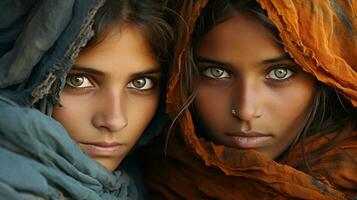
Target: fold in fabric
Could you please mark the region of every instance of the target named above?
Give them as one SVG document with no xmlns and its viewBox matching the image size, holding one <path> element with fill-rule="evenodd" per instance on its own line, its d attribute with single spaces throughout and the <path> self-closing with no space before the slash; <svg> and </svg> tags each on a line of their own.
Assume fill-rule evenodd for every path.
<svg viewBox="0 0 357 200">
<path fill-rule="evenodd" d="M 347 97 L 356 108 L 357 106 L 357 61 L 356 57 L 357 53 L 357 1 L 335 0 L 318 0 L 310 1 L 288 0 L 258 0 L 262 7 L 267 10 L 269 16 L 280 32 L 280 36 L 284 43 L 287 51 L 303 69 L 315 76 L 318 80 L 326 84 L 335 88 Z"/>
<path fill-rule="evenodd" d="M 0 179 L 0 194 L 5 193 L 12 197 L 20 197 L 24 194 L 29 194 L 50 199 L 60 199 L 67 197 L 78 199 L 137 199 L 137 192 L 128 175 L 119 170 L 113 173 L 109 171 L 82 152 L 79 147 L 68 135 L 62 125 L 51 118 L 34 109 L 20 107 L 8 100 L 0 97 L 0 158 L 1 162 Z"/>
<path fill-rule="evenodd" d="M 149 174 L 146 178 L 146 182 L 152 191 L 154 195 L 162 196 L 166 199 L 222 199 L 226 200 L 243 199 L 309 199 L 313 200 L 318 199 L 324 200 L 331 199 L 349 199 L 356 196 L 357 192 L 357 169 L 356 158 L 352 159 L 341 151 L 347 151 L 351 155 L 357 155 L 357 133 L 356 131 L 337 148 L 334 148 L 320 156 L 315 162 L 311 163 L 312 171 L 321 176 L 316 178 L 306 173 L 307 169 L 301 169 L 292 167 L 301 159 L 301 156 L 292 157 L 287 161 L 282 164 L 273 161 L 264 155 L 254 150 L 240 150 L 221 146 L 217 146 L 212 143 L 200 140 L 208 152 L 203 159 L 192 152 L 193 150 L 182 142 L 177 136 L 173 136 L 172 141 L 170 142 L 166 151 L 166 158 L 162 158 L 162 149 L 158 148 L 150 152 L 149 158 L 158 162 L 147 166 Z M 316 144 L 316 140 L 312 140 L 304 148 L 309 149 Z M 297 147 L 294 154 L 300 153 L 301 149 Z M 160 166 L 159 171 L 157 166 Z"/>
<path fill-rule="evenodd" d="M 10 35 L 17 36 L 14 40 L 13 44 L 13 48 L 0 57 L 0 88 L 5 88 L 11 85 L 18 84 L 28 78 L 34 66 L 37 64 L 44 54 L 47 51 L 52 47 L 60 35 L 67 26 L 72 17 L 72 11 L 75 0 L 67 1 L 57 1 L 49 0 L 43 2 L 36 11 L 35 13 L 31 13 L 33 16 L 27 18 L 23 18 L 22 21 L 26 21 L 26 27 L 22 27 L 13 23 L 21 23 L 21 17 L 24 15 L 29 15 L 26 7 L 22 9 L 15 9 L 15 11 L 20 11 L 20 13 L 14 13 L 19 16 L 11 16 L 15 14 L 5 12 L 3 18 L 10 21 L 10 22 L 4 21 L 2 26 L 9 29 L 1 33 L 2 37 L 7 34 Z M 1 4 L 5 4 L 3 8 L 15 8 L 11 6 L 7 6 L 6 7 L 6 1 Z M 12 33 L 18 29 L 19 35 L 14 34 Z M 10 38 L 4 38 L 8 43 Z M 15 21 L 10 24 L 11 20 Z"/>
</svg>

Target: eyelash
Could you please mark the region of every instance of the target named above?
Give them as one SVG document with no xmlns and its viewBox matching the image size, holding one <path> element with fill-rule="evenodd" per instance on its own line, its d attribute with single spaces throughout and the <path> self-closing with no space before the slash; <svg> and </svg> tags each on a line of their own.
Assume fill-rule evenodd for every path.
<svg viewBox="0 0 357 200">
<path fill-rule="evenodd" d="M 286 82 L 290 80 L 291 78 L 295 76 L 296 70 L 293 69 L 287 65 L 275 65 L 267 70 L 265 77 L 267 79 L 272 82 L 281 84 Z M 225 69 L 221 67 L 206 67 L 200 71 L 201 75 L 202 75 L 206 78 L 219 81 L 224 79 L 228 79 L 231 78 L 232 74 L 230 71 Z M 272 78 L 268 76 L 275 72 L 272 71 L 277 70 L 279 69 L 283 69 L 287 71 L 287 73 L 286 71 L 288 77 L 284 78 L 279 80 L 277 76 L 277 78 Z M 212 71 L 209 71 L 209 70 L 217 69 L 222 71 L 222 76 L 225 72 L 226 73 L 226 77 L 212 77 L 215 75 L 212 75 Z M 207 73 L 211 73 L 210 75 Z M 277 75 L 275 74 L 274 74 L 275 76 Z"/>
<path fill-rule="evenodd" d="M 232 74 L 230 71 L 218 66 L 214 67 L 207 67 L 203 69 L 200 71 L 201 75 L 202 75 L 206 78 L 208 78 L 214 80 L 220 80 L 227 79 L 231 78 Z M 215 75 L 212 75 L 212 69 L 213 70 L 217 70 L 217 69 L 222 71 L 222 74 L 220 75 L 224 75 L 225 73 L 225 77 L 212 77 Z M 208 74 L 209 71 L 211 74 L 211 75 Z M 207 73 L 205 73 L 206 71 Z"/>
<path fill-rule="evenodd" d="M 77 90 L 82 90 L 89 89 L 94 86 L 92 79 L 92 77 L 86 74 L 76 73 L 69 73 L 66 78 L 66 86 L 67 86 L 72 89 Z M 84 84 L 86 82 L 90 84 L 92 86 L 86 86 L 84 87 L 72 85 L 74 84 L 70 82 L 71 77 L 72 78 L 74 78 L 75 77 L 79 78 L 84 78 L 84 80 L 82 84 Z"/>
<path fill-rule="evenodd" d="M 80 92 L 80 91 L 84 91 L 90 89 L 96 85 L 94 84 L 93 83 L 93 79 L 90 75 L 78 73 L 70 73 L 72 74 L 68 74 L 66 78 L 66 85 L 69 89 Z M 137 77 L 133 79 L 127 84 L 127 88 L 130 89 L 134 90 L 136 92 L 144 93 L 154 89 L 155 88 L 157 84 L 157 80 L 155 78 L 151 77 Z M 79 86 L 74 86 L 73 83 L 70 82 L 70 79 L 74 77 L 80 77 L 85 79 L 84 82 L 86 81 L 92 85 L 90 86 L 83 87 Z M 139 80 L 141 79 L 145 79 L 145 84 L 143 87 L 147 86 L 148 80 L 151 82 L 151 86 L 149 86 L 150 88 L 143 89 L 137 88 L 133 85 L 135 80 Z"/>
<path fill-rule="evenodd" d="M 296 70 L 291 67 L 287 65 L 275 65 L 267 70 L 266 76 L 265 76 L 268 80 L 278 84 L 282 84 L 287 82 L 291 80 L 291 78 L 293 78 L 297 72 Z M 279 80 L 279 79 L 270 78 L 268 77 L 274 70 L 278 70 L 279 69 L 283 69 L 287 70 L 288 76 L 288 77 Z"/>
<path fill-rule="evenodd" d="M 152 90 L 156 87 L 157 83 L 156 84 L 157 80 L 155 78 L 149 77 L 139 77 L 135 78 L 127 84 L 127 88 L 132 89 L 138 92 L 142 93 Z M 140 80 L 141 79 L 145 79 L 147 82 L 147 80 L 151 81 L 151 87 L 146 89 L 140 89 L 135 87 L 134 85 L 134 81 L 136 80 Z M 129 88 L 129 85 L 133 85 L 131 86 Z M 145 83 L 146 85 L 146 82 Z"/>
</svg>

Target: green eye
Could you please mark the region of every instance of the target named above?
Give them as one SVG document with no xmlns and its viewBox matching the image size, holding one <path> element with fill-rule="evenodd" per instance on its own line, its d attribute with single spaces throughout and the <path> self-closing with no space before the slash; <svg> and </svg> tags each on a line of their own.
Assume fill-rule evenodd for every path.
<svg viewBox="0 0 357 200">
<path fill-rule="evenodd" d="M 219 77 L 225 72 L 223 70 L 216 68 L 212 68 L 211 67 L 210 72 L 214 77 Z"/>
<path fill-rule="evenodd" d="M 267 76 L 268 79 L 276 80 L 278 81 L 282 81 L 287 79 L 291 77 L 294 73 L 294 72 L 289 69 L 285 67 L 277 67 L 279 68 L 275 68 L 271 70 Z"/>
<path fill-rule="evenodd" d="M 208 68 L 202 71 L 202 74 L 207 77 L 210 78 L 214 79 L 218 79 L 229 78 L 230 76 L 230 75 L 226 70 L 216 67 L 210 67 L 212 68 Z"/>
<path fill-rule="evenodd" d="M 144 79 L 137 79 L 133 81 L 133 86 L 135 86 L 137 88 L 143 88 L 145 86 L 146 82 L 146 80 Z"/>
<path fill-rule="evenodd" d="M 278 78 L 286 78 L 284 77 L 288 74 L 288 70 L 286 69 L 281 68 L 279 69 L 274 70 L 274 75 Z"/>
<path fill-rule="evenodd" d="M 141 78 L 139 78 L 135 79 L 128 84 L 127 87 L 130 88 L 143 91 L 145 90 L 149 90 L 149 89 L 153 88 L 154 84 L 153 80 L 149 78 L 145 77 Z"/>
<path fill-rule="evenodd" d="M 78 74 L 69 74 L 66 79 L 66 84 L 74 88 L 83 88 L 92 87 L 93 85 L 86 76 Z"/>
<path fill-rule="evenodd" d="M 82 85 L 84 81 L 84 77 L 78 76 L 71 76 L 70 78 L 69 76 L 68 83 L 69 81 L 71 85 L 74 86 L 78 87 Z"/>
</svg>

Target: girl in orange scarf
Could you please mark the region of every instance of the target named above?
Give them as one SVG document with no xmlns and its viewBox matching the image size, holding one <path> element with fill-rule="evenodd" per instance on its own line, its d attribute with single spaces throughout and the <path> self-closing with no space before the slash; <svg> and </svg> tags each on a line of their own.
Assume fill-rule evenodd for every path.
<svg viewBox="0 0 357 200">
<path fill-rule="evenodd" d="M 176 58 L 167 96 L 168 112 L 179 125 L 178 129 L 170 128 L 165 150 L 166 158 L 162 159 L 162 149 L 158 148 L 150 151 L 146 178 L 146 182 L 151 189 L 154 199 L 161 197 L 166 199 L 357 199 L 357 123 L 356 119 L 357 95 L 357 19 L 357 4 L 351 1 L 335 0 L 328 1 L 320 0 L 309 1 L 289 0 L 270 1 L 266 0 L 251 1 L 213 0 L 210 1 L 183 1 L 181 14 L 189 26 L 187 33 L 183 32 L 185 26 L 178 26 L 181 30 L 176 48 Z"/>
</svg>

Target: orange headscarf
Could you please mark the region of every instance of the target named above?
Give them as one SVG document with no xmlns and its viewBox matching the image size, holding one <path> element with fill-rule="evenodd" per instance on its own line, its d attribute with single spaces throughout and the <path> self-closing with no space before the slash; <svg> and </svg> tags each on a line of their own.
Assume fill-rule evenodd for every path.
<svg viewBox="0 0 357 200">
<path fill-rule="evenodd" d="M 152 150 L 147 168 L 146 183 L 153 192 L 168 199 L 295 199 L 342 199 L 357 198 L 357 131 L 348 133 L 348 137 L 341 141 L 334 147 L 329 149 L 322 155 L 311 161 L 310 169 L 299 168 L 298 164 L 302 156 L 299 145 L 279 164 L 259 152 L 252 150 L 241 150 L 218 145 L 196 136 L 190 112 L 185 112 L 180 120 L 181 129 L 172 135 L 164 159 L 161 148 Z M 310 73 L 320 81 L 335 88 L 357 107 L 357 2 L 341 0 L 315 0 L 311 1 L 291 0 L 258 0 L 262 7 L 267 10 L 268 16 L 276 24 L 287 51 L 303 69 Z M 168 112 L 173 118 L 178 112 L 182 104 L 180 95 L 179 74 L 183 72 L 184 53 L 189 48 L 189 37 L 181 37 L 178 45 L 167 97 Z M 189 33 L 193 32 L 195 20 L 209 0 L 199 0 L 193 1 L 187 0 L 182 3 L 182 17 L 189 22 Z M 323 137 L 312 136 L 305 141 L 306 154 L 313 153 L 317 147 L 327 143 L 334 134 Z"/>
</svg>

